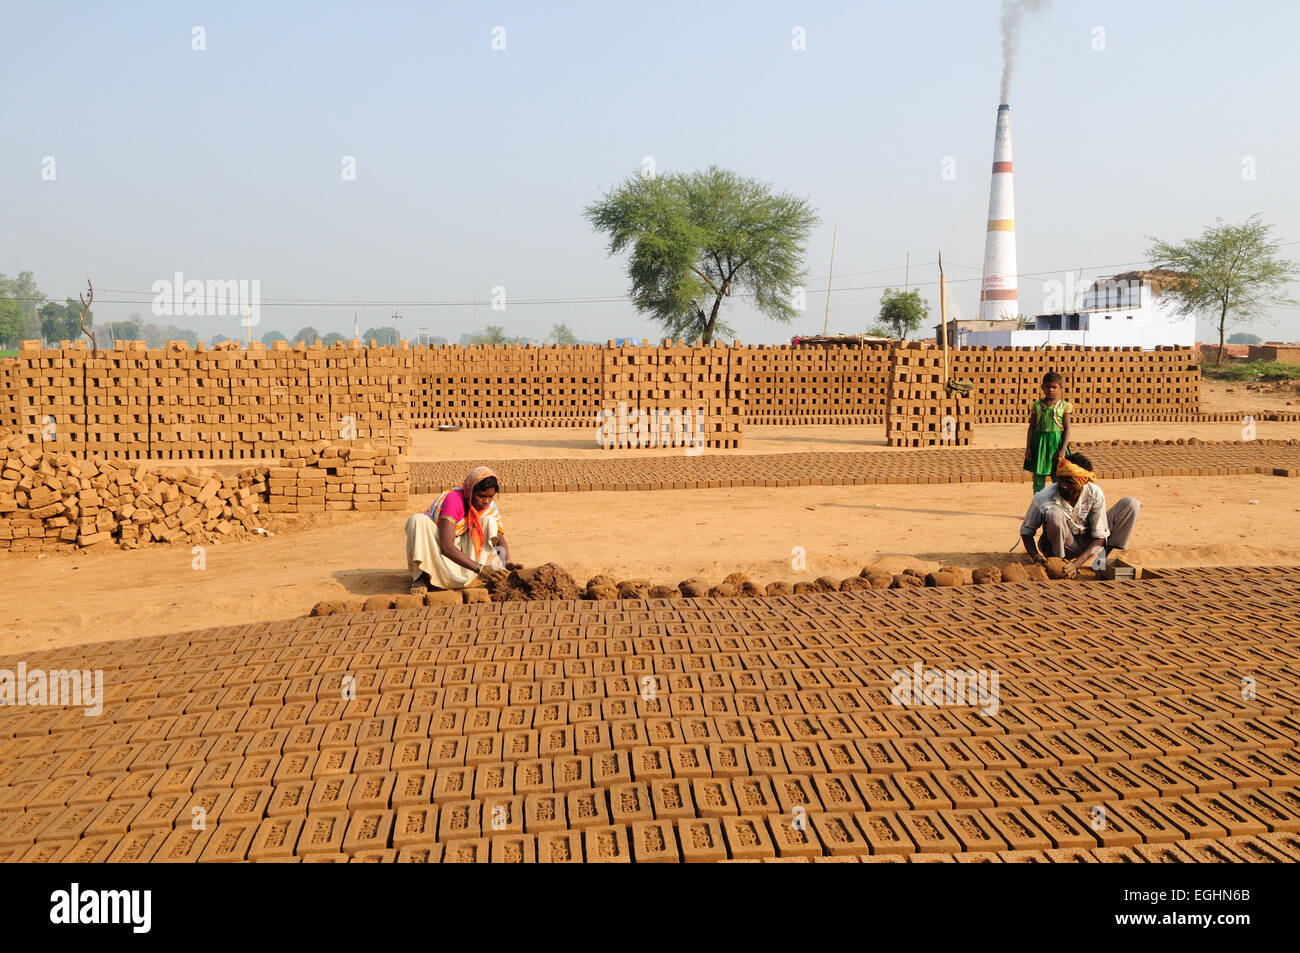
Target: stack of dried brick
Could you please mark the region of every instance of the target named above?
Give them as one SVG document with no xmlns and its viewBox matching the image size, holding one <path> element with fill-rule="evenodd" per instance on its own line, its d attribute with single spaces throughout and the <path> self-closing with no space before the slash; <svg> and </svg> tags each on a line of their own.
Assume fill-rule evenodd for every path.
<svg viewBox="0 0 1300 953">
<path fill-rule="evenodd" d="M 737 345 L 730 347 L 665 340 L 662 347 L 643 344 L 617 346 L 612 340 L 604 352 L 602 427 L 600 445 L 608 449 L 627 447 L 704 446 L 719 448 L 738 448 L 743 438 L 743 404 L 748 373 L 744 372 L 746 352 Z M 731 370 L 733 355 L 738 365 L 734 382 Z"/>
<path fill-rule="evenodd" d="M 319 441 L 309 446 L 295 447 L 286 452 L 281 464 L 267 469 L 270 513 L 302 513 L 341 510 L 373 511 L 405 509 L 409 498 L 410 478 L 409 466 L 399 447 L 385 445 L 378 448 L 332 444 L 327 441 Z"/>
<path fill-rule="evenodd" d="M 893 349 L 888 409 L 886 416 L 886 441 L 890 447 L 965 446 L 971 443 L 973 414 L 971 395 L 957 392 L 949 393 L 945 385 L 944 357 L 939 349 L 914 342 Z M 948 368 L 948 379 L 959 380 L 952 372 L 951 362 Z"/>
<path fill-rule="evenodd" d="M 262 471 L 250 468 L 233 477 L 192 469 L 151 471 L 146 464 L 93 456 L 82 461 L 66 453 L 48 453 L 28 444 L 23 435 L 3 433 L 0 437 L 0 549 L 16 552 L 58 551 L 117 544 L 129 549 L 155 542 L 198 542 L 239 536 L 259 526 L 257 516 L 265 486 Z"/>
</svg>

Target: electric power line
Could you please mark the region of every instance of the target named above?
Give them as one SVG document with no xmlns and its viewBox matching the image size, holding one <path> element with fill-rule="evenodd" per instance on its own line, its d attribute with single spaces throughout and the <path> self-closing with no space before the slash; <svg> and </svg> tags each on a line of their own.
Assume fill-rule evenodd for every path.
<svg viewBox="0 0 1300 953">
<path fill-rule="evenodd" d="M 326 308 L 371 307 L 492 307 L 491 300 L 392 300 L 316 299 L 261 297 L 259 307 L 303 307 Z M 625 294 L 615 294 L 545 298 L 516 299 L 509 301 L 509 306 L 604 304 L 629 302 L 633 296 Z M 1094 271 L 1148 264 L 1150 259 L 1071 267 L 1016 274 L 1017 280 L 1070 275 L 1080 271 Z M 100 298 L 103 304 L 152 305 L 158 296 L 154 293 L 127 289 L 102 289 L 106 293 L 145 296 L 140 298 Z M 849 292 L 884 290 L 893 284 L 838 287 L 829 293 L 838 294 Z M 22 302 L 47 302 L 57 300 L 50 297 L 24 297 L 0 295 L 0 299 Z M 903 270 L 902 265 L 841 275 L 847 277 Z M 980 282 L 982 277 L 972 277 L 947 280 L 948 285 Z M 729 296 L 737 299 L 755 297 L 755 292 L 740 292 Z M 807 287 L 804 294 L 809 297 L 829 292 Z M 939 286 L 936 280 L 911 282 L 918 286 Z M 187 315 L 183 313 L 159 316 L 164 317 L 201 317 L 205 315 Z M 1300 240 L 1278 243 L 1277 248 L 1300 244 Z M 982 270 L 974 266 L 952 263 L 954 267 Z M 926 267 L 938 262 L 928 262 L 917 266 Z M 806 281 L 825 280 L 824 276 Z"/>
</svg>

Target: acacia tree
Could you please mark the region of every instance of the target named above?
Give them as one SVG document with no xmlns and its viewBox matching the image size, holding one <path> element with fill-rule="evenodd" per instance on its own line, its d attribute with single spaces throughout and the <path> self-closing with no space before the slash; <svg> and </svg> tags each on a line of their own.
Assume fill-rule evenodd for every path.
<svg viewBox="0 0 1300 953">
<path fill-rule="evenodd" d="M 1285 287 L 1297 277 L 1296 263 L 1278 256 L 1279 243 L 1269 239 L 1272 226 L 1261 222 L 1257 213 L 1238 226 L 1216 219 L 1217 224 L 1207 227 L 1200 237 L 1173 244 L 1147 236 L 1151 244 L 1146 253 L 1154 268 L 1176 271 L 1182 278 L 1175 286 L 1165 291 L 1178 305 L 1175 313 L 1184 316 L 1206 313 L 1217 316 L 1219 339 L 1216 365 L 1222 362 L 1226 326 L 1259 317 L 1267 305 L 1294 305 L 1295 301 L 1284 294 Z"/>
<path fill-rule="evenodd" d="M 498 325 L 487 325 L 483 331 L 475 334 L 470 334 L 467 339 L 467 343 L 475 345 L 520 345 L 528 343 L 530 339 L 524 336 L 510 336 L 506 334 L 504 326 Z"/>
<path fill-rule="evenodd" d="M 929 305 L 920 295 L 918 289 L 905 292 L 887 288 L 880 299 L 881 304 L 876 326 L 871 330 L 883 332 L 896 339 L 905 340 L 909 334 L 918 329 L 929 313 Z"/>
<path fill-rule="evenodd" d="M 628 267 L 633 305 L 659 322 L 670 337 L 712 341 L 715 336 L 735 333 L 719 316 L 723 299 L 737 295 L 749 296 L 757 310 L 775 321 L 788 322 L 799 314 L 793 303 L 805 274 L 801 266 L 807 236 L 820 220 L 807 200 L 788 194 L 774 194 L 767 184 L 712 166 L 702 172 L 653 177 L 634 174 L 584 211 L 596 230 L 609 234 L 609 255 L 632 249 Z"/>
<path fill-rule="evenodd" d="M 550 337 L 554 344 L 564 346 L 572 346 L 577 344 L 578 340 L 566 323 L 561 322 L 553 325 L 550 333 Z"/>
</svg>

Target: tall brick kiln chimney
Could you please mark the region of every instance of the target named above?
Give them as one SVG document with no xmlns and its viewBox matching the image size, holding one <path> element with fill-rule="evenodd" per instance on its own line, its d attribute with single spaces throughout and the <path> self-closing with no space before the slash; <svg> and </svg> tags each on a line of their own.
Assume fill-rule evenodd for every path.
<svg viewBox="0 0 1300 953">
<path fill-rule="evenodd" d="M 983 276 L 979 312 L 980 319 L 988 320 L 1016 316 L 1019 312 L 1018 300 L 1012 168 L 1012 152 L 1009 105 L 1003 104 L 998 107 L 995 135 Z"/>
</svg>

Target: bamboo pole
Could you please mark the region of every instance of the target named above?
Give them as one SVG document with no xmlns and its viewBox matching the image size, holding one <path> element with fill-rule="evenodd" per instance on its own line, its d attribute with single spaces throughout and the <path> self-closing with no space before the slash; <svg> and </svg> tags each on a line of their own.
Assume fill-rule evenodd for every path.
<svg viewBox="0 0 1300 953">
<path fill-rule="evenodd" d="M 832 248 L 828 273 L 828 285 L 824 319 L 823 336 L 827 336 L 828 328 L 831 288 L 831 283 L 833 276 L 833 264 L 837 237 L 838 225 L 837 219 L 834 224 Z"/>
<path fill-rule="evenodd" d="M 938 260 L 940 275 L 940 303 L 941 317 L 940 334 L 943 351 L 943 367 L 945 388 L 949 380 L 948 344 L 947 327 L 945 281 L 942 263 L 942 257 L 940 251 Z"/>
</svg>

